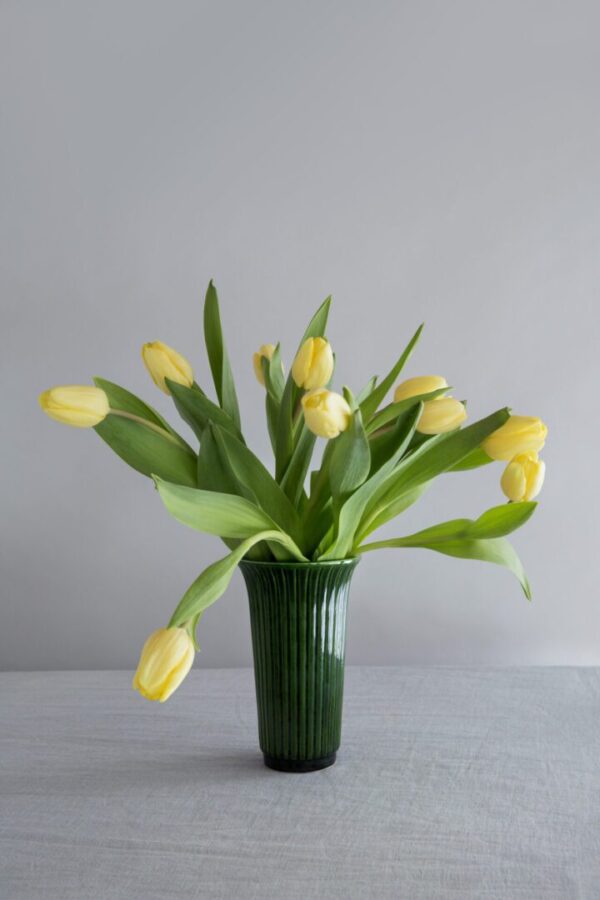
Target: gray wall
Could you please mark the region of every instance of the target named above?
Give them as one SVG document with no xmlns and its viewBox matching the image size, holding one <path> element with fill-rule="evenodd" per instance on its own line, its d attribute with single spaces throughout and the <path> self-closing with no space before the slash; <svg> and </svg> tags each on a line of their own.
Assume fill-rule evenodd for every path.
<svg viewBox="0 0 600 900">
<path fill-rule="evenodd" d="M 598 581 L 598 307 L 600 214 L 599 5 L 579 2 L 234 2 L 4 2 L 0 6 L 1 173 L 3 497 L 0 662 L 3 668 L 132 667 L 146 633 L 164 623 L 182 592 L 201 569 L 224 551 L 220 541 L 187 530 L 168 517 L 148 481 L 125 467 L 92 432 L 70 430 L 43 418 L 35 400 L 40 389 L 101 374 L 129 387 L 172 416 L 170 401 L 154 388 L 140 362 L 140 343 L 160 337 L 193 359 L 200 383 L 209 384 L 201 337 L 201 295 L 210 276 L 216 278 L 251 445 L 267 455 L 261 391 L 251 372 L 250 354 L 261 342 L 279 340 L 290 354 L 309 315 L 328 292 L 335 294 L 330 336 L 337 353 L 339 381 L 359 387 L 371 373 L 385 371 L 420 320 L 428 325 L 407 375 L 442 372 L 477 417 L 501 405 L 544 417 L 549 426 L 547 483 L 535 519 L 514 538 L 535 588 L 531 605 L 505 570 L 416 551 L 389 551 L 364 558 L 356 575 L 351 610 L 348 659 L 353 663 L 600 664 Z M 501 500 L 498 466 L 445 478 L 388 533 L 404 534 L 446 518 L 474 515 Z M 251 659 L 247 610 L 241 577 L 236 574 L 228 593 L 202 620 L 200 666 L 246 665 Z"/>
</svg>

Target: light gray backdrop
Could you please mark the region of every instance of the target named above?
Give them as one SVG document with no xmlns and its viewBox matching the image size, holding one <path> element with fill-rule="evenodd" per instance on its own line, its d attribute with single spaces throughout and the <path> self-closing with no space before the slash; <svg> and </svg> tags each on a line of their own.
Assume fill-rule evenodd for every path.
<svg viewBox="0 0 600 900">
<path fill-rule="evenodd" d="M 201 300 L 208 278 L 215 277 L 251 445 L 267 455 L 261 391 L 251 372 L 251 352 L 262 342 L 280 340 L 288 359 L 310 314 L 330 291 L 335 296 L 329 333 L 338 357 L 338 382 L 359 387 L 372 372 L 384 373 L 420 321 L 427 321 L 422 343 L 405 374 L 442 373 L 466 399 L 472 419 L 505 404 L 548 421 L 547 480 L 535 518 L 515 539 L 535 589 L 529 605 L 507 571 L 417 551 L 390 551 L 366 557 L 358 569 L 352 597 L 348 650 L 350 663 L 600 663 L 598 580 L 598 288 L 600 272 L 600 8 L 596 2 L 113 2 L 2 2 L 0 8 L 2 308 L 2 613 L 0 663 L 3 668 L 132 667 L 146 633 L 164 623 L 186 586 L 224 547 L 219 541 L 187 530 L 168 517 L 149 482 L 129 469 L 92 433 L 50 423 L 37 408 L 37 393 L 54 383 L 85 383 L 96 373 L 126 385 L 172 416 L 170 401 L 153 387 L 140 361 L 140 343 L 160 337 L 194 360 L 199 383 L 210 384 L 201 335 Z M 403 534 L 447 518 L 474 515 L 501 500 L 498 465 L 471 474 L 447 476 L 388 533 Z M 246 665 L 252 656 L 242 577 L 236 574 L 228 593 L 202 620 L 200 666 Z"/>
</svg>

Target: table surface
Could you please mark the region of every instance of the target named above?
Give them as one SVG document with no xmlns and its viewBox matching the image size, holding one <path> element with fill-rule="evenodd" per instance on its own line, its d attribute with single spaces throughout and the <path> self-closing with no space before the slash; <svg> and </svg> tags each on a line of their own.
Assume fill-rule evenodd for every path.
<svg viewBox="0 0 600 900">
<path fill-rule="evenodd" d="M 196 670 L 167 704 L 151 704 L 132 693 L 127 672 L 7 673 L 0 675 L 0 900 L 161 900 L 175 898 L 311 900 L 315 898 L 354 898 L 564 900 L 600 897 L 600 669 L 548 668 L 544 669 L 348 668 L 342 744 L 335 767 L 309 774 L 284 774 L 265 769 L 257 746 L 254 689 L 251 670 Z"/>
</svg>

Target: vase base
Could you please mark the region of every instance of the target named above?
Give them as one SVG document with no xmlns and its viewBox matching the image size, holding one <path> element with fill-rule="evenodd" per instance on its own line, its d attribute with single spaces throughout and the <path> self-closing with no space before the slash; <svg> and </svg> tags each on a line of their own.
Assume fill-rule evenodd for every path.
<svg viewBox="0 0 600 900">
<path fill-rule="evenodd" d="M 318 758 L 305 760 L 296 760 L 281 758 L 277 758 L 263 753 L 265 765 L 270 768 L 278 771 L 294 773 L 305 773 L 320 770 L 328 767 L 334 764 L 336 760 L 336 751 L 326 756 Z"/>
</svg>

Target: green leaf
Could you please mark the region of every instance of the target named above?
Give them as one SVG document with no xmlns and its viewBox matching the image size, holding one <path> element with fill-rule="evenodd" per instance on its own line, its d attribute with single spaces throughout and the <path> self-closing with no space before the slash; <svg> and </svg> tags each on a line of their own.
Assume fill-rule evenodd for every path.
<svg viewBox="0 0 600 900">
<path fill-rule="evenodd" d="M 367 478 L 371 464 L 371 456 L 369 444 L 365 431 L 360 410 L 356 409 L 353 414 L 349 427 L 334 440 L 329 473 L 329 479 L 334 500 L 338 501 L 357 489 Z"/>
<path fill-rule="evenodd" d="M 431 482 L 421 485 L 413 490 L 405 493 L 385 506 L 381 507 L 369 517 L 365 514 L 361 520 L 360 527 L 357 533 L 356 544 L 360 543 L 370 534 L 389 521 L 395 518 L 419 500 L 422 495 L 431 484 Z"/>
<path fill-rule="evenodd" d="M 448 471 L 453 472 L 465 471 L 477 468 L 493 462 L 493 461 L 481 447 L 477 447 L 458 463 L 450 468 Z"/>
<path fill-rule="evenodd" d="M 226 459 L 238 482 L 250 490 L 257 504 L 286 532 L 298 541 L 301 530 L 300 521 L 296 510 L 280 486 L 273 478 L 266 468 L 247 446 L 238 441 L 234 436 L 215 426 L 213 432 L 221 457 Z"/>
<path fill-rule="evenodd" d="M 466 536 L 478 539 L 487 539 L 505 536 L 525 524 L 533 514 L 537 506 L 537 502 L 506 503 L 489 509 L 470 525 Z"/>
<path fill-rule="evenodd" d="M 173 627 L 182 625 L 200 614 L 222 596 L 229 584 L 235 568 L 253 546 L 262 541 L 277 543 L 283 545 L 294 558 L 300 561 L 305 561 L 305 557 L 300 553 L 289 537 L 275 530 L 266 530 L 253 535 L 244 541 L 228 555 L 207 567 L 186 591 L 171 618 L 168 626 Z"/>
<path fill-rule="evenodd" d="M 238 429 L 240 429 L 240 420 L 239 407 L 231 367 L 223 337 L 217 292 L 211 279 L 206 294 L 204 308 L 204 333 L 207 352 L 217 394 L 221 408 L 225 411 Z"/>
<path fill-rule="evenodd" d="M 102 422 L 95 426 L 95 431 L 111 448 L 117 455 L 133 468 L 147 476 L 157 473 L 163 478 L 181 485 L 196 485 L 197 455 L 183 442 L 152 422 L 145 423 L 115 414 L 110 414 Z"/>
<path fill-rule="evenodd" d="M 276 448 L 276 479 L 280 484 L 290 463 L 294 449 L 293 428 L 293 415 L 300 396 L 300 391 L 295 384 L 290 371 L 287 378 L 281 400 L 277 425 Z M 324 336 L 332 297 L 327 297 L 316 312 L 309 323 L 300 342 L 298 350 L 308 338 Z"/>
<path fill-rule="evenodd" d="M 378 412 L 370 421 L 366 429 L 367 433 L 370 435 L 386 425 L 411 408 L 418 402 L 426 402 L 434 399 L 447 392 L 451 388 L 446 387 L 423 394 L 418 395 L 396 402 L 390 404 Z"/>
<path fill-rule="evenodd" d="M 197 487 L 203 490 L 244 496 L 248 499 L 252 500 L 241 486 L 234 472 L 228 459 L 224 458 L 217 444 L 214 432 L 214 427 L 209 424 L 201 435 L 200 448 L 198 456 L 198 476 Z"/>
<path fill-rule="evenodd" d="M 360 546 L 356 552 L 367 552 L 378 549 L 389 548 L 405 548 L 412 547 L 429 549 L 452 556 L 491 562 L 505 566 L 517 576 L 527 597 L 531 597 L 530 588 L 521 563 L 513 547 L 504 537 L 524 524 L 532 515 L 537 505 L 534 501 L 529 503 L 507 504 L 489 509 L 476 520 L 464 519 L 457 519 L 444 522 L 406 537 L 390 539 Z"/>
<path fill-rule="evenodd" d="M 361 409 L 365 422 L 368 423 L 371 417 L 394 383 L 410 356 L 420 337 L 424 325 L 421 324 L 411 339 L 396 363 L 386 377 L 361 403 Z"/>
<path fill-rule="evenodd" d="M 169 379 L 164 379 L 171 393 L 178 412 L 191 428 L 199 439 L 209 423 L 213 423 L 234 434 L 239 439 L 243 440 L 238 427 L 226 412 L 210 400 L 197 386 L 190 388 L 177 384 Z"/>
<path fill-rule="evenodd" d="M 155 481 L 162 500 L 169 513 L 182 524 L 199 531 L 220 536 L 224 538 L 247 538 L 260 531 L 271 530 L 277 527 L 267 514 L 245 498 L 229 494 L 180 486 L 157 477 Z"/>
<path fill-rule="evenodd" d="M 407 408 L 398 415 L 393 425 L 369 436 L 369 441 L 371 457 L 371 474 L 375 473 L 395 452 L 398 446 L 405 441 L 407 431 L 412 428 L 414 417 L 414 410 L 420 401 L 415 404 L 409 404 Z M 405 447 L 407 453 L 409 448 Z"/>
<path fill-rule="evenodd" d="M 310 463 L 315 443 L 316 437 L 306 426 L 302 420 L 298 441 L 295 444 L 289 464 L 281 480 L 281 487 L 293 504 L 298 504 L 302 493 L 306 476 Z"/>
<path fill-rule="evenodd" d="M 329 547 L 319 547 L 318 552 L 324 550 L 318 558 L 324 559 L 339 559 L 344 558 L 351 552 L 354 542 L 354 538 L 369 500 L 374 493 L 393 470 L 409 443 L 421 413 L 423 404 L 418 404 L 411 413 L 410 426 L 407 431 L 404 439 L 386 463 L 348 498 L 341 508 L 338 519 L 335 537 Z"/>
<path fill-rule="evenodd" d="M 188 446 L 184 440 L 158 412 L 135 395 L 127 390 L 114 383 L 99 377 L 93 377 L 94 384 L 106 393 L 111 409 L 123 411 L 152 423 L 169 432 L 179 440 L 182 445 Z"/>
</svg>

